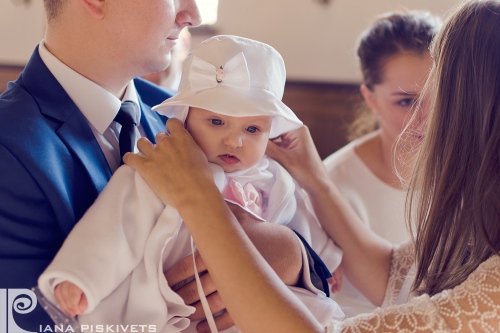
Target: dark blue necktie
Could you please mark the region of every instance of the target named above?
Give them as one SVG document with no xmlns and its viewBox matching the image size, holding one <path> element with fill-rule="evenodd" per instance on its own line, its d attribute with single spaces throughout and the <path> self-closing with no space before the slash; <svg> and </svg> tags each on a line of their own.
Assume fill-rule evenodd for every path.
<svg viewBox="0 0 500 333">
<path fill-rule="evenodd" d="M 138 109 L 137 105 L 130 101 L 126 101 L 121 104 L 121 107 L 118 113 L 114 119 L 114 121 L 118 122 L 122 127 L 119 136 L 120 158 L 120 164 L 123 164 L 123 156 L 128 152 L 133 152 L 136 140 L 135 139 L 136 127 L 137 125 L 136 116 Z"/>
</svg>

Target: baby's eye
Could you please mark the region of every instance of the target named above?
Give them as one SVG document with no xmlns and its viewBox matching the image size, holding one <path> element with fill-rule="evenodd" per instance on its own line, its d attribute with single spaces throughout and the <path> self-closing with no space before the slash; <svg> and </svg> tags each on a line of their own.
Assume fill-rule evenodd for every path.
<svg viewBox="0 0 500 333">
<path fill-rule="evenodd" d="M 414 98 L 404 98 L 406 99 L 399 100 L 397 103 L 399 106 L 404 107 L 408 107 L 414 104 Z"/>
<path fill-rule="evenodd" d="M 218 126 L 223 124 L 222 120 L 218 119 L 210 119 L 211 123 L 214 125 Z"/>
<path fill-rule="evenodd" d="M 251 133 L 256 133 L 259 129 L 257 127 L 253 126 L 250 126 L 246 128 L 246 132 L 247 131 Z"/>
</svg>

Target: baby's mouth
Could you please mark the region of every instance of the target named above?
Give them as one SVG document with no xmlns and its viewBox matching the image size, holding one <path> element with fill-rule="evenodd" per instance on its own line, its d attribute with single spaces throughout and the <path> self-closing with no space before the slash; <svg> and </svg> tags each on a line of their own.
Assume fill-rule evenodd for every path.
<svg viewBox="0 0 500 333">
<path fill-rule="evenodd" d="M 240 161 L 236 156 L 228 154 L 223 154 L 218 156 L 220 160 L 227 164 L 236 164 L 240 162 Z"/>
</svg>

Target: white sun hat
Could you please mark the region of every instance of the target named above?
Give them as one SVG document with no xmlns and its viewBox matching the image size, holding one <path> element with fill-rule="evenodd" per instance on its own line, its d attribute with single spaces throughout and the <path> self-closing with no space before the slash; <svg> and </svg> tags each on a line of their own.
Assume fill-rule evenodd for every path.
<svg viewBox="0 0 500 333">
<path fill-rule="evenodd" d="M 284 62 L 280 54 L 272 47 L 261 42 L 237 36 L 223 35 L 210 38 L 202 42 L 189 54 L 184 63 L 182 76 L 178 94 L 153 107 L 158 113 L 185 121 L 190 106 L 204 109 L 223 115 L 237 117 L 262 116 L 274 116 L 270 133 L 271 138 L 277 137 L 284 133 L 300 127 L 302 123 L 293 112 L 281 100 L 283 95 L 286 78 L 286 72 Z"/>
</svg>

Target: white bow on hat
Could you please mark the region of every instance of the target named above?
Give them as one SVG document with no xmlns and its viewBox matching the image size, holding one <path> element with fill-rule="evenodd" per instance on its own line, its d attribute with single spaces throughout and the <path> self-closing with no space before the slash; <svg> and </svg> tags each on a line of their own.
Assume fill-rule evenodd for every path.
<svg viewBox="0 0 500 333">
<path fill-rule="evenodd" d="M 241 52 L 232 58 L 225 64 L 217 68 L 211 64 L 193 55 L 193 59 L 188 76 L 190 85 L 192 91 L 197 92 L 203 90 L 214 88 L 220 84 L 231 86 L 237 88 L 246 89 L 250 89 L 250 76 L 244 54 Z"/>
<path fill-rule="evenodd" d="M 189 54 L 184 63 L 182 76 L 178 94 L 157 105 L 153 109 L 164 115 L 185 121 L 189 107 L 196 107 L 208 110 L 218 114 L 236 117 L 265 116 L 272 116 L 273 120 L 269 136 L 273 138 L 299 127 L 303 124 L 296 116 L 281 100 L 286 79 L 286 71 L 282 57 L 275 49 L 266 44 L 246 38 L 226 35 L 228 36 L 215 36 L 204 41 Z"/>
</svg>

